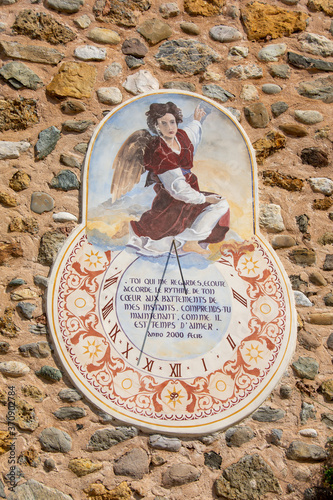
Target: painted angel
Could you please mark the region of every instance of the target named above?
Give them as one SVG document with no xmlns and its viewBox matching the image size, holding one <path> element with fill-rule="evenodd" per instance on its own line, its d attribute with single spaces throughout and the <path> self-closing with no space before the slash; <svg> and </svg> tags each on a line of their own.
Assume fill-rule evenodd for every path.
<svg viewBox="0 0 333 500">
<path fill-rule="evenodd" d="M 160 255 L 169 251 L 173 239 L 177 248 L 186 252 L 209 253 L 207 248 L 210 243 L 216 243 L 223 240 L 229 228 L 230 213 L 228 204 L 225 198 L 217 194 L 200 191 L 197 176 L 192 172 L 194 154 L 201 140 L 202 122 L 206 114 L 200 105 L 196 107 L 192 121 L 183 128 L 178 128 L 178 124 L 183 121 L 182 111 L 172 102 L 165 103 L 153 103 L 146 113 L 148 130 L 140 130 L 132 134 L 121 147 L 113 164 L 114 173 L 111 186 L 112 200 L 114 202 L 127 193 L 139 182 L 142 174 L 147 171 L 146 186 L 153 184 L 155 195 L 150 209 L 144 212 L 139 219 L 130 221 L 128 245 L 137 249 L 138 253 L 146 255 Z M 128 231 L 128 223 L 124 223 L 122 232 Z"/>
</svg>

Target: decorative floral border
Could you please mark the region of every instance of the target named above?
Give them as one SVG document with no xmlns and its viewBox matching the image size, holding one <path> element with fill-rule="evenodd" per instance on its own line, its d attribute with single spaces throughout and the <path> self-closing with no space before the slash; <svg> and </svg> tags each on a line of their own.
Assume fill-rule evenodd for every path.
<svg viewBox="0 0 333 500">
<path fill-rule="evenodd" d="M 205 377 L 197 377 L 191 380 L 164 380 L 160 382 L 157 377 L 143 373 L 128 366 L 122 358 L 115 356 L 111 343 L 106 337 L 99 319 L 97 303 L 101 284 L 104 274 L 112 259 L 111 251 L 105 252 L 103 265 L 97 270 L 86 269 L 76 257 L 86 247 L 91 248 L 83 234 L 72 250 L 63 268 L 57 296 L 57 312 L 61 343 L 67 352 L 65 356 L 72 365 L 82 381 L 94 393 L 107 404 L 134 416 L 157 421 L 178 421 L 201 420 L 221 413 L 243 402 L 266 378 L 273 366 L 280 351 L 286 329 L 286 305 L 282 286 L 276 269 L 262 246 L 257 239 L 242 243 L 223 243 L 223 258 L 228 260 L 237 271 L 238 275 L 247 285 L 247 293 L 250 300 L 251 319 L 248 324 L 249 335 L 241 342 L 230 359 L 219 369 Z M 93 341 L 99 339 L 104 348 L 104 354 L 96 361 L 83 366 L 76 353 L 77 344 L 89 339 Z M 239 264 L 242 257 L 250 254 L 258 251 L 266 265 L 257 276 L 243 276 Z M 68 307 L 68 297 L 77 290 L 84 291 L 90 298 L 92 306 L 89 312 L 82 316 L 75 315 Z M 257 342 L 269 352 L 269 359 L 261 369 L 254 366 L 246 359 L 245 347 L 249 343 Z M 268 298 L 276 304 L 278 313 L 273 320 L 266 322 L 255 314 L 255 305 L 259 298 Z M 117 384 L 126 378 L 135 381 L 133 394 L 126 397 L 117 393 Z M 220 383 L 225 383 L 228 390 L 223 391 L 225 397 L 211 388 L 217 388 Z"/>
</svg>

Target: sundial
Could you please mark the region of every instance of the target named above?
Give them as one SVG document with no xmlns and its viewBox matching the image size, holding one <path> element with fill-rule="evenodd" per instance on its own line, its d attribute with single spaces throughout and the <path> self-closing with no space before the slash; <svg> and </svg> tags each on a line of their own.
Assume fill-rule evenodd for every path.
<svg viewBox="0 0 333 500">
<path fill-rule="evenodd" d="M 63 366 L 75 385 L 90 401 L 122 422 L 149 431 L 190 435 L 205 434 L 226 428 L 249 415 L 265 400 L 281 377 L 293 353 L 296 335 L 296 325 L 293 297 L 286 274 L 276 254 L 259 232 L 257 181 L 255 156 L 248 138 L 235 117 L 227 110 L 207 98 L 186 91 L 160 91 L 135 97 L 112 110 L 96 128 L 86 156 L 82 186 L 82 222 L 68 238 L 53 267 L 48 296 L 48 315 L 54 343 Z"/>
</svg>

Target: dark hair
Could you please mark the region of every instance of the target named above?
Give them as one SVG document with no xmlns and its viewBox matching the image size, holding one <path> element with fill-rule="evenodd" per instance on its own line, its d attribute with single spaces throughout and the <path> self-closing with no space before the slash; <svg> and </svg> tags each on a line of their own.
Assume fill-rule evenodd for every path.
<svg viewBox="0 0 333 500">
<path fill-rule="evenodd" d="M 150 105 L 149 111 L 146 112 L 147 120 L 147 124 L 149 128 L 153 133 L 157 133 L 156 128 L 157 120 L 165 115 L 165 114 L 170 113 L 175 117 L 177 125 L 183 121 L 183 117 L 182 112 L 173 102 L 168 102 L 164 104 L 162 103 L 154 103 Z"/>
</svg>

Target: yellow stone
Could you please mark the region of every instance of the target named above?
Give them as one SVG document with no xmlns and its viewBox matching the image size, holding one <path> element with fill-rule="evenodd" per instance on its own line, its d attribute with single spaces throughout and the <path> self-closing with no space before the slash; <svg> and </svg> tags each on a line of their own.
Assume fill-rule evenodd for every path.
<svg viewBox="0 0 333 500">
<path fill-rule="evenodd" d="M 77 458 L 70 460 L 68 467 L 69 469 L 79 477 L 81 477 L 101 469 L 103 465 L 99 462 L 92 462 L 91 460 L 83 458 Z"/>
<path fill-rule="evenodd" d="M 26 289 L 20 289 L 19 291 L 11 293 L 11 299 L 15 301 L 19 301 L 33 299 L 39 297 L 38 293 L 28 288 L 24 288 Z"/>
<path fill-rule="evenodd" d="M 333 0 L 309 0 L 307 4 L 307 5 L 310 10 L 318 11 L 322 11 L 326 14 L 332 17 L 333 15 Z"/>
<path fill-rule="evenodd" d="M 72 97 L 77 98 L 90 97 L 92 91 L 96 80 L 97 71 L 96 68 L 86 63 L 68 62 L 62 64 L 58 72 L 46 88 L 47 92 L 52 96 L 59 97 Z"/>
<path fill-rule="evenodd" d="M 119 34 L 114 31 L 109 29 L 96 27 L 91 30 L 87 35 L 89 39 L 97 43 L 111 44 L 113 45 L 118 44 L 121 40 Z"/>
<path fill-rule="evenodd" d="M 224 0 L 184 0 L 184 8 L 187 13 L 194 16 L 203 16 L 207 17 L 221 14 L 223 5 L 224 5 Z"/>
<path fill-rule="evenodd" d="M 132 494 L 131 490 L 128 486 L 126 481 L 124 481 L 115 488 L 111 490 L 107 490 L 103 484 L 97 483 L 92 483 L 87 490 L 83 490 L 87 493 L 89 500 L 129 500 L 132 498 Z"/>
<path fill-rule="evenodd" d="M 276 7 L 272 5 L 265 4 L 257 1 L 248 4 L 241 11 L 242 20 L 244 24 L 249 40 L 259 40 L 264 39 L 268 36 L 274 39 L 284 36 L 290 36 L 292 33 L 302 31 L 306 29 L 306 22 L 308 18 L 306 14 L 300 11 L 296 12 Z"/>
<path fill-rule="evenodd" d="M 10 448 L 10 446 L 13 440 L 10 436 L 9 432 L 5 431 L 0 431 L 0 455 L 6 453 Z"/>
</svg>

